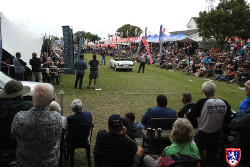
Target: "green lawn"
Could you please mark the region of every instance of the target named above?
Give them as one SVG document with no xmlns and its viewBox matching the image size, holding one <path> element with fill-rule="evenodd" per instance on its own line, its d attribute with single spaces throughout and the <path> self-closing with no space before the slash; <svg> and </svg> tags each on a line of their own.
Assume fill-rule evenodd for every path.
<svg viewBox="0 0 250 167">
<path fill-rule="evenodd" d="M 119 114 L 123 116 L 128 112 L 134 112 L 136 116 L 136 121 L 140 121 L 142 115 L 146 112 L 148 108 L 156 106 L 156 99 L 157 95 L 162 94 L 166 95 L 168 99 L 168 107 L 177 111 L 182 108 L 181 95 L 183 91 L 190 91 L 192 94 L 194 102 L 203 97 L 201 90 L 201 86 L 206 80 L 187 75 L 181 71 L 172 71 L 161 69 L 155 65 L 146 65 L 145 69 L 145 73 L 137 73 L 139 63 L 135 63 L 135 67 L 132 72 L 126 71 L 116 71 L 109 66 L 109 61 L 110 57 L 106 57 L 106 65 L 100 65 L 99 72 L 99 85 L 102 90 L 86 89 L 88 84 L 89 66 L 85 73 L 83 81 L 83 89 L 73 89 L 74 87 L 75 75 L 65 74 L 61 74 L 62 85 L 54 85 L 58 96 L 57 100 L 60 101 L 59 94 L 60 89 L 64 92 L 63 97 L 63 108 L 65 117 L 72 114 L 71 107 L 71 101 L 77 98 L 82 100 L 83 104 L 83 109 L 92 113 L 93 119 L 93 124 L 95 125 L 92 138 L 92 148 L 91 153 L 93 150 L 97 131 L 101 129 L 107 129 L 107 123 L 108 117 L 112 114 Z M 237 111 L 240 103 L 245 97 L 244 91 L 240 90 L 238 84 L 229 84 L 222 82 L 214 81 L 217 87 L 216 97 L 221 98 L 229 102 L 233 110 Z M 76 152 L 75 159 L 75 166 L 87 166 L 85 151 L 86 150 L 80 149 Z M 89 62 L 92 58 L 92 54 L 85 54 L 85 61 Z M 64 162 L 64 166 L 68 166 L 70 162 Z M 99 54 L 97 57 L 99 61 L 101 61 L 101 57 Z M 92 166 L 94 166 L 93 159 L 93 154 L 92 157 Z"/>
</svg>

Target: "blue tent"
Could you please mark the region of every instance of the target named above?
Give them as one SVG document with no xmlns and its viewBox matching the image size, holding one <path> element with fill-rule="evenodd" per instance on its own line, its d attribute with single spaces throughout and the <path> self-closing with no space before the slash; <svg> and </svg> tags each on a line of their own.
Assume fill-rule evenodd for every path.
<svg viewBox="0 0 250 167">
<path fill-rule="evenodd" d="M 155 42 L 157 39 L 159 43 L 159 36 L 155 34 L 155 35 L 147 39 L 147 42 Z"/>
<path fill-rule="evenodd" d="M 175 36 L 177 37 L 174 37 L 178 40 L 185 39 L 186 38 L 190 38 L 184 34 L 181 33 Z"/>
</svg>

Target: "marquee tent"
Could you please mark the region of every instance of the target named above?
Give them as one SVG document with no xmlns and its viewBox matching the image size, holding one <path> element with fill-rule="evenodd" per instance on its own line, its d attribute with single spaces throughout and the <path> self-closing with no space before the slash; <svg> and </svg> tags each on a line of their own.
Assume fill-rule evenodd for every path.
<svg viewBox="0 0 250 167">
<path fill-rule="evenodd" d="M 2 48 L 9 53 L 14 56 L 15 56 L 16 52 L 21 52 L 22 57 L 20 58 L 26 62 L 28 67 L 30 67 L 29 63 L 29 59 L 33 58 L 32 57 L 32 53 L 35 52 L 39 55 L 40 55 L 43 42 L 43 35 L 38 35 L 30 31 L 26 28 L 23 26 L 14 24 L 5 17 L 2 12 L 0 12 L 1 22 L 0 26 L 1 24 L 2 44 Z"/>
</svg>

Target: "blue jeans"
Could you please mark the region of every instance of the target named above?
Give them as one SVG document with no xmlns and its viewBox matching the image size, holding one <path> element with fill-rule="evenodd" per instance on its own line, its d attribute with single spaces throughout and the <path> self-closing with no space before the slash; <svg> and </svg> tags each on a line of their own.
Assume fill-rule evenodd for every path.
<svg viewBox="0 0 250 167">
<path fill-rule="evenodd" d="M 83 88 L 82 87 L 82 82 L 84 75 L 85 74 L 78 74 L 77 72 L 76 77 L 75 84 L 74 88 L 77 88 L 78 81 L 80 80 L 79 85 L 79 89 Z"/>
<path fill-rule="evenodd" d="M 104 60 L 104 66 L 106 63 L 106 56 L 102 56 L 101 64 L 102 64 Z"/>
</svg>

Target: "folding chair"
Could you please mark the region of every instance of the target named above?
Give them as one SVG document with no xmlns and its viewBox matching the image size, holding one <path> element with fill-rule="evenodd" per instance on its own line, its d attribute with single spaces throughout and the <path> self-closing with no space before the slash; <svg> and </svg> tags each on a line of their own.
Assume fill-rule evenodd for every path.
<svg viewBox="0 0 250 167">
<path fill-rule="evenodd" d="M 94 125 L 72 125 L 74 126 L 70 125 L 68 127 L 68 139 L 66 142 L 67 154 L 66 158 L 67 160 L 69 154 L 70 158 L 70 166 L 74 167 L 74 159 L 75 149 L 81 148 L 85 148 L 88 162 L 88 167 L 91 167 L 91 165 L 90 148 L 92 132 Z"/>
<path fill-rule="evenodd" d="M 172 126 L 175 121 L 177 118 L 151 118 L 151 128 L 157 130 L 157 128 L 161 128 L 166 130 L 171 129 L 172 129 Z"/>
</svg>

